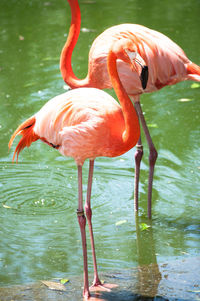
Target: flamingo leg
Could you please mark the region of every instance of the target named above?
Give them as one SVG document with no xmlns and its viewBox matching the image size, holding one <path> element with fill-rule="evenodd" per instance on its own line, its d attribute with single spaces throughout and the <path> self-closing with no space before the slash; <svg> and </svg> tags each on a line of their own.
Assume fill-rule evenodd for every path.
<svg viewBox="0 0 200 301">
<path fill-rule="evenodd" d="M 110 290 L 109 288 L 115 287 L 115 285 L 107 284 L 103 285 L 100 280 L 98 274 L 96 258 L 93 230 L 92 221 L 91 199 L 92 180 L 94 167 L 94 160 L 90 160 L 89 170 L 88 179 L 87 196 L 85 206 L 85 211 L 87 219 L 89 229 L 90 237 L 92 252 L 93 259 L 94 273 L 94 279 L 91 288 L 92 290 L 92 288 L 109 292 Z"/>
<path fill-rule="evenodd" d="M 136 146 L 135 159 L 135 177 L 134 194 L 134 205 L 136 213 L 138 210 L 138 200 L 139 188 L 139 184 L 140 166 L 143 154 L 143 147 L 141 139 L 141 137 L 140 137 Z"/>
<path fill-rule="evenodd" d="M 91 201 L 91 197 L 92 181 L 94 165 L 94 160 L 90 160 L 89 170 L 88 179 L 87 196 L 85 206 L 85 211 L 88 223 L 89 230 L 91 243 L 92 252 L 94 269 L 94 277 L 93 286 L 100 285 L 101 285 L 101 283 L 99 279 L 97 268 L 96 256 L 95 249 L 94 239 L 92 223 L 92 218 Z"/>
<path fill-rule="evenodd" d="M 148 218 L 151 218 L 151 214 L 152 198 L 152 189 L 153 181 L 154 169 L 156 161 L 158 154 L 156 150 L 151 137 L 145 120 L 140 103 L 139 101 L 134 103 L 135 107 L 135 108 L 138 114 L 140 122 L 141 122 L 143 130 L 144 130 L 145 137 L 146 137 L 149 148 L 149 172 L 148 191 Z"/>
<path fill-rule="evenodd" d="M 88 299 L 90 296 L 89 288 L 88 273 L 87 253 L 86 234 L 85 229 L 86 223 L 86 219 L 84 213 L 83 207 L 82 188 L 82 166 L 78 166 L 78 203 L 77 216 L 80 228 L 82 241 L 83 256 L 84 272 L 84 285 L 83 294 L 84 298 Z"/>
</svg>

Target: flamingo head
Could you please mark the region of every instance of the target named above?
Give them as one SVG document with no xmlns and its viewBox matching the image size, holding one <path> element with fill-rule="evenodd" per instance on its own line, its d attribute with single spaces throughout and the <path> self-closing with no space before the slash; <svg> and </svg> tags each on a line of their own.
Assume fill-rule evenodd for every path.
<svg viewBox="0 0 200 301">
<path fill-rule="evenodd" d="M 139 75 L 141 82 L 142 88 L 145 89 L 147 85 L 148 79 L 148 67 L 143 59 L 138 52 L 136 45 L 130 40 L 125 39 L 121 39 L 119 40 L 113 44 L 112 51 L 116 54 L 117 58 L 129 64 L 132 70 L 137 72 L 135 65 L 135 63 L 139 65 L 141 68 L 141 72 Z"/>
</svg>

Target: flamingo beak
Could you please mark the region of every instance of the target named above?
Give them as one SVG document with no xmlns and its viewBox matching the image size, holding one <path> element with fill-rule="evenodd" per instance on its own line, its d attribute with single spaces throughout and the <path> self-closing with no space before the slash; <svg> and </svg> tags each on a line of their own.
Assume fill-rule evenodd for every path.
<svg viewBox="0 0 200 301">
<path fill-rule="evenodd" d="M 148 66 L 144 65 L 146 66 L 142 66 L 142 72 L 141 70 L 140 78 L 143 90 L 144 88 L 145 90 L 147 85 L 148 79 Z"/>
<path fill-rule="evenodd" d="M 137 53 L 137 55 L 135 59 L 135 62 L 141 66 L 142 70 L 140 76 L 140 78 L 143 90 L 144 88 L 145 90 L 147 85 L 148 79 L 148 67 L 145 63 L 141 56 Z"/>
</svg>

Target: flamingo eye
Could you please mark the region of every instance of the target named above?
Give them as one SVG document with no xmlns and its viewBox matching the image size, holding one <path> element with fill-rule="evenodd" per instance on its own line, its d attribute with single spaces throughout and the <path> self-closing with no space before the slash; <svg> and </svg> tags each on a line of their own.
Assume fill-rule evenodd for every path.
<svg viewBox="0 0 200 301">
<path fill-rule="evenodd" d="M 137 53 L 134 51 L 132 51 L 125 49 L 125 51 L 129 58 L 131 62 L 136 59 Z"/>
</svg>

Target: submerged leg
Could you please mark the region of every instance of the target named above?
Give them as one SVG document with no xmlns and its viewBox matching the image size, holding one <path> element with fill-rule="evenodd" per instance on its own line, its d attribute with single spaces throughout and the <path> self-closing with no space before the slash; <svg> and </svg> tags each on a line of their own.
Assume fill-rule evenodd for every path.
<svg viewBox="0 0 200 301">
<path fill-rule="evenodd" d="M 144 133 L 146 137 L 149 148 L 149 172 L 148 191 L 148 217 L 151 218 L 151 211 L 152 195 L 152 191 L 153 179 L 154 169 L 156 161 L 158 155 L 152 140 L 144 117 L 140 103 L 141 102 L 135 102 L 135 108 L 138 114 L 140 122 L 141 122 Z"/>
<path fill-rule="evenodd" d="M 88 273 L 87 254 L 86 235 L 85 228 L 86 224 L 86 220 L 83 209 L 82 196 L 82 166 L 78 166 L 78 203 L 77 216 L 80 228 L 82 241 L 83 256 L 84 270 L 84 284 L 83 295 L 87 300 L 90 296 L 89 287 L 88 277 Z"/>
<path fill-rule="evenodd" d="M 139 184 L 140 166 L 143 154 L 143 147 L 141 139 L 141 137 L 140 137 L 136 146 L 135 161 L 135 179 L 134 196 L 134 200 L 135 210 L 137 213 L 138 209 L 138 200 L 139 188 Z"/>
<path fill-rule="evenodd" d="M 91 197 L 92 181 L 94 165 L 94 160 L 90 160 L 89 172 L 88 179 L 87 196 L 85 206 L 85 210 L 88 223 L 89 230 L 91 243 L 92 252 L 94 269 L 94 278 L 91 289 L 92 288 L 102 290 L 110 291 L 109 287 L 110 288 L 115 287 L 115 285 L 105 284 L 104 286 L 101 282 L 98 275 L 96 257 L 95 248 L 93 231 L 92 222 L 92 218 L 91 201 Z"/>
</svg>

